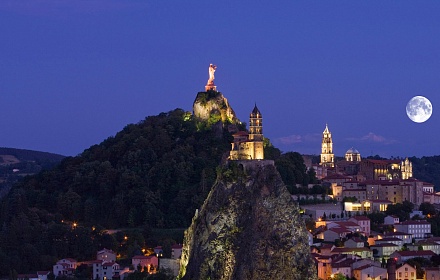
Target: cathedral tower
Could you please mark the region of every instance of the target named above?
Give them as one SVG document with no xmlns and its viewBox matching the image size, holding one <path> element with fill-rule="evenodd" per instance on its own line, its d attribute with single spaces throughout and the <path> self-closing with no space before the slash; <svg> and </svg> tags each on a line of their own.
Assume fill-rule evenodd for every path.
<svg viewBox="0 0 440 280">
<path fill-rule="evenodd" d="M 322 140 L 321 157 L 321 163 L 319 163 L 323 166 L 330 167 L 334 167 L 334 161 L 333 146 L 332 137 L 327 125 L 326 123 L 325 131 L 324 129 Z"/>
</svg>

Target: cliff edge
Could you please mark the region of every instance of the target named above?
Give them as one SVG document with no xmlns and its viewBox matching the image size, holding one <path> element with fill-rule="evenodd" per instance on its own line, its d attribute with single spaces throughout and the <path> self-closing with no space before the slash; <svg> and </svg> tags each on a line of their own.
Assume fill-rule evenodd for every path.
<svg viewBox="0 0 440 280">
<path fill-rule="evenodd" d="M 218 170 L 217 180 L 202 207 L 194 217 L 191 225 L 185 233 L 179 279 L 272 279 L 317 279 L 314 263 L 309 253 L 308 238 L 304 224 L 299 214 L 299 207 L 294 203 L 272 161 L 237 161 L 229 162 L 228 166 Z"/>
</svg>

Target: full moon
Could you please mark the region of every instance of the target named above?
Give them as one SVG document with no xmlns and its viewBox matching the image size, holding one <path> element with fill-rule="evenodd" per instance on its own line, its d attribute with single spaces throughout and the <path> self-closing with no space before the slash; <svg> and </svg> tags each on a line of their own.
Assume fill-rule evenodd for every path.
<svg viewBox="0 0 440 280">
<path fill-rule="evenodd" d="M 414 122 L 418 123 L 422 123 L 426 121 L 431 117 L 432 113 L 432 105 L 430 101 L 426 98 L 422 96 L 415 96 L 408 102 L 406 108 L 406 112 L 409 118 Z"/>
</svg>

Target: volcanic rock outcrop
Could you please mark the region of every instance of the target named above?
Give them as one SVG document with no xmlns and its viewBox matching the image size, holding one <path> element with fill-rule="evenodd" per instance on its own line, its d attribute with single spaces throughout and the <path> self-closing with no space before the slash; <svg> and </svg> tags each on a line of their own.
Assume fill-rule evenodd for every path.
<svg viewBox="0 0 440 280">
<path fill-rule="evenodd" d="M 299 207 L 294 203 L 272 161 L 264 160 L 260 161 L 230 161 L 228 165 L 219 170 L 217 180 L 202 207 L 194 217 L 191 225 L 185 233 L 179 279 L 214 279 L 218 280 L 245 279 L 290 279 L 294 280 L 317 279 L 314 263 L 309 253 L 308 238 L 304 224 L 299 214 Z"/>
<path fill-rule="evenodd" d="M 205 121 L 206 121 L 210 124 L 218 123 L 216 122 L 221 121 L 224 123 L 228 123 L 235 124 L 239 122 L 234 111 L 223 94 L 214 90 L 209 90 L 206 92 L 199 92 L 193 104 L 193 108 L 194 116 L 199 119 Z"/>
</svg>

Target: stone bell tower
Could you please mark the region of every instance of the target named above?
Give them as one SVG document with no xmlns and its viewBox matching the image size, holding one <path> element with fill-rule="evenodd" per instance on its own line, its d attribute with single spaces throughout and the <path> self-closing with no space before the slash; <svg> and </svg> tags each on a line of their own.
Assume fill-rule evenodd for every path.
<svg viewBox="0 0 440 280">
<path fill-rule="evenodd" d="M 320 164 L 323 166 L 328 167 L 334 167 L 334 162 L 333 145 L 331 133 L 328 128 L 327 123 L 325 129 L 323 132 L 322 142 L 321 153 L 321 160 Z"/>
</svg>

